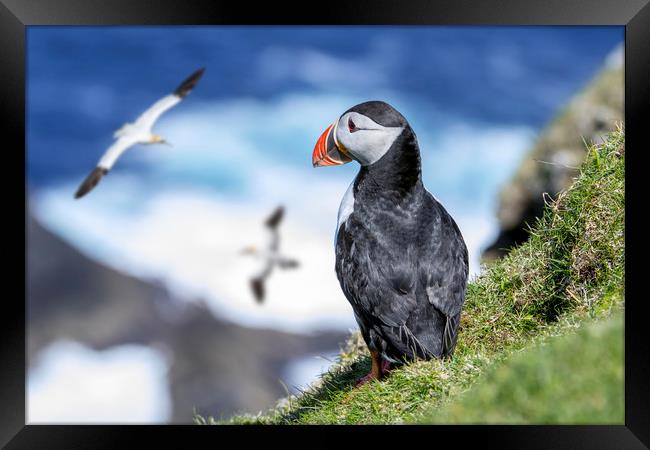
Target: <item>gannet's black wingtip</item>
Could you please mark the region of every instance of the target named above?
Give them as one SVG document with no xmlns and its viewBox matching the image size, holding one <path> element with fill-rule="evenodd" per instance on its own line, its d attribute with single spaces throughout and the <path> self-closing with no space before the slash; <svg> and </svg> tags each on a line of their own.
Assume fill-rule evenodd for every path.
<svg viewBox="0 0 650 450">
<path fill-rule="evenodd" d="M 265 221 L 265 225 L 273 229 L 276 228 L 282 219 L 284 214 L 284 205 L 279 205 L 269 218 Z"/>
<path fill-rule="evenodd" d="M 91 173 L 86 177 L 80 186 L 75 194 L 74 198 L 78 199 L 82 197 L 92 190 L 99 182 L 104 175 L 108 172 L 108 169 L 101 167 L 95 167 Z"/>
<path fill-rule="evenodd" d="M 205 71 L 205 67 L 202 67 L 196 71 L 181 83 L 178 87 L 174 92 L 174 95 L 179 96 L 177 97 L 183 98 L 193 89 L 200 79 Z"/>
<path fill-rule="evenodd" d="M 264 299 L 265 292 L 263 279 L 259 278 L 251 279 L 250 284 L 257 303 L 262 303 Z"/>
</svg>

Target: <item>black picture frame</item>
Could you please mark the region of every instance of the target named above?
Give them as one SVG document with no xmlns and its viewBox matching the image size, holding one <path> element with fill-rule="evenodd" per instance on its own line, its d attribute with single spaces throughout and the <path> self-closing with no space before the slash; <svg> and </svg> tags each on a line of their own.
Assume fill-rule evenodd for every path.
<svg viewBox="0 0 650 450">
<path fill-rule="evenodd" d="M 633 188 L 633 180 L 641 180 L 641 158 L 644 151 L 644 125 L 650 102 L 650 7 L 647 0 L 454 0 L 436 1 L 428 0 L 322 3 L 283 5 L 273 2 L 229 2 L 213 0 L 156 0 L 0 0 L 0 107 L 4 146 L 2 172 L 5 238 L 13 254 L 5 254 L 6 284 L 17 289 L 6 289 L 2 304 L 2 321 L 0 341 L 0 365 L 2 376 L 0 391 L 0 444 L 17 449 L 46 448 L 120 448 L 132 446 L 140 439 L 146 439 L 147 447 L 188 446 L 195 438 L 221 439 L 223 434 L 241 433 L 242 427 L 45 425 L 25 425 L 25 303 L 21 303 L 19 292 L 26 298 L 26 260 L 17 253 L 26 254 L 26 182 L 18 179 L 21 170 L 25 173 L 25 135 L 25 45 L 26 27 L 44 25 L 323 25 L 409 25 L 619 25 L 625 27 L 626 209 L 626 245 L 627 259 L 625 329 L 625 425 L 617 426 L 486 426 L 330 427 L 325 432 L 347 435 L 380 436 L 384 445 L 392 441 L 403 443 L 418 442 L 420 437 L 437 441 L 451 439 L 457 443 L 477 442 L 489 448 L 606 448 L 635 449 L 650 446 L 650 400 L 647 387 L 650 380 L 649 327 L 645 326 L 645 297 L 629 289 L 638 279 L 635 261 L 642 261 L 643 192 Z M 279 433 L 290 432 L 295 439 L 322 427 L 245 427 L 245 429 L 275 435 L 284 442 Z M 15 260 L 23 262 L 23 284 L 19 284 L 20 274 Z M 21 250 L 18 236 L 23 236 L 25 245 Z M 23 210 L 23 220 L 18 219 L 18 210 Z M 308 446 L 311 441 L 298 441 Z"/>
</svg>

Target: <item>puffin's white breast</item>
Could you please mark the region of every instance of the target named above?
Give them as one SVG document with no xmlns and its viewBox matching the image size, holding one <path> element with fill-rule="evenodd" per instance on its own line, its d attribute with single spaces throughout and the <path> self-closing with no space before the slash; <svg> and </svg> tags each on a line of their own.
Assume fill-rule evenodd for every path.
<svg viewBox="0 0 650 450">
<path fill-rule="evenodd" d="M 354 209 L 354 195 L 353 191 L 354 183 L 354 179 L 346 191 L 339 206 L 337 222 L 337 226 L 336 230 L 334 243 L 336 244 L 338 233 L 341 226 L 347 219 L 352 213 Z"/>
</svg>

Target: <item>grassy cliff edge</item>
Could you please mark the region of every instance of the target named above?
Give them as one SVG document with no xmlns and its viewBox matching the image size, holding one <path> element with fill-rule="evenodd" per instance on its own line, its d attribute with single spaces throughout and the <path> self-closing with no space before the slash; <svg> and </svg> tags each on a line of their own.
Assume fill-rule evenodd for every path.
<svg viewBox="0 0 650 450">
<path fill-rule="evenodd" d="M 352 335 L 334 367 L 306 392 L 283 399 L 275 409 L 256 415 L 241 415 L 224 422 L 196 415 L 195 422 L 201 424 L 327 424 L 467 422 L 474 423 L 623 423 L 622 311 L 624 303 L 624 163 L 625 155 L 624 132 L 621 126 L 602 143 L 586 149 L 587 156 L 573 184 L 553 201 L 548 201 L 543 215 L 530 230 L 531 238 L 502 259 L 486 267 L 482 275 L 469 283 L 455 355 L 449 360 L 421 361 L 398 368 L 385 380 L 354 388 L 354 380 L 368 371 L 370 363 L 366 348 L 358 332 Z M 565 382 L 552 374 L 574 362 Z M 597 393 L 595 379 L 607 385 Z"/>
</svg>

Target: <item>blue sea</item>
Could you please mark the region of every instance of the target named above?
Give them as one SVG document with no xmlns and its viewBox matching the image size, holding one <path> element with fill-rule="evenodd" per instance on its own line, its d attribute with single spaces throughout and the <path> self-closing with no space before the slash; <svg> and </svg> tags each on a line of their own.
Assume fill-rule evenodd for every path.
<svg viewBox="0 0 650 450">
<path fill-rule="evenodd" d="M 235 100 L 270 105 L 292 96 L 345 98 L 354 102 L 383 97 L 403 111 L 418 133 L 437 134 L 442 126 L 433 121 L 439 116 L 461 118 L 463 122 L 497 126 L 529 127 L 537 132 L 594 74 L 607 54 L 623 41 L 623 27 L 208 27 L 29 27 L 28 32 L 28 175 L 30 187 L 39 188 L 70 177 L 82 176 L 111 141 L 113 129 L 132 119 L 196 68 L 206 66 L 206 77 L 183 108 L 173 113 L 181 114 L 207 102 L 221 104 Z M 271 143 L 290 146 L 292 163 L 302 164 L 301 139 L 310 139 L 307 115 L 302 136 L 287 136 L 287 141 Z M 203 183 L 220 190 L 227 183 L 219 175 L 200 177 Z M 121 168 L 143 170 L 136 161 L 126 158 Z M 248 123 L 251 136 L 259 133 L 259 124 Z M 333 110 L 329 116 L 335 116 L 342 111 Z M 422 150 L 435 152 L 435 146 Z"/>
</svg>

